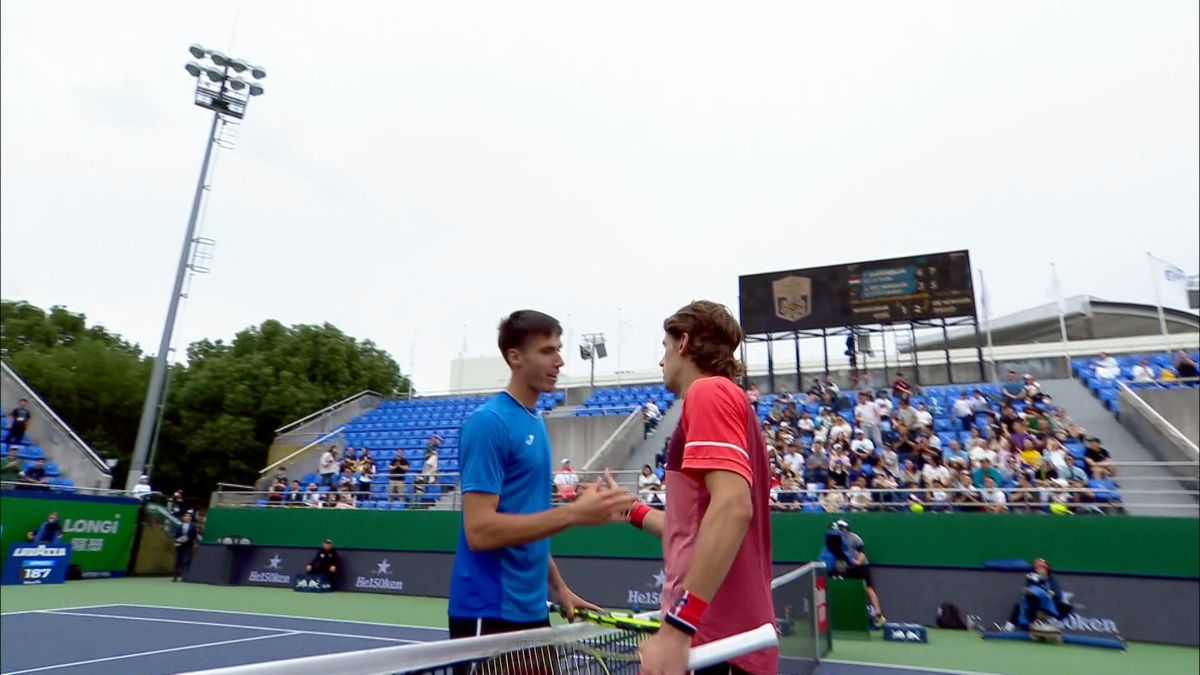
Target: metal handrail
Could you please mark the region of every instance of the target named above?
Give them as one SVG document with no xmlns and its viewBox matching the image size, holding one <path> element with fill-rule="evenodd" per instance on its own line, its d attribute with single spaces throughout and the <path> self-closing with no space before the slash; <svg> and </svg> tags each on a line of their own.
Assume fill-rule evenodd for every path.
<svg viewBox="0 0 1200 675">
<path fill-rule="evenodd" d="M 1200 457 L 1200 447 L 1189 439 L 1172 424 L 1164 418 L 1151 406 L 1147 403 L 1131 388 L 1124 381 L 1117 381 L 1119 390 L 1129 394 L 1131 402 L 1138 411 L 1149 417 L 1162 432 L 1189 450 L 1198 457 Z"/>
<path fill-rule="evenodd" d="M 45 484 L 38 484 L 22 481 L 1 481 L 0 489 L 9 490 L 18 490 L 24 492 L 32 492 L 39 491 L 71 493 L 95 496 L 122 497 L 137 498 L 127 490 L 118 489 L 87 487 L 75 485 L 68 486 Z"/>
<path fill-rule="evenodd" d="M 26 394 L 34 399 L 65 432 L 85 451 L 85 455 L 100 469 L 103 474 L 111 478 L 112 471 L 104 460 L 84 441 L 80 438 L 66 422 L 62 420 L 46 402 L 23 380 L 15 372 L 6 362 L 0 361 L 0 365 L 10 376 L 24 387 Z"/>
<path fill-rule="evenodd" d="M 321 444 L 331 437 L 342 434 L 346 426 L 342 426 L 337 429 L 326 434 L 302 447 L 260 470 L 259 475 L 261 476 L 306 452 L 314 446 Z"/>
<path fill-rule="evenodd" d="M 335 403 L 329 405 L 304 417 L 289 423 L 275 430 L 277 436 L 289 430 L 321 415 L 341 407 L 346 404 L 363 396 L 374 395 L 386 400 L 385 396 L 372 390 L 365 390 L 360 392 Z"/>
</svg>

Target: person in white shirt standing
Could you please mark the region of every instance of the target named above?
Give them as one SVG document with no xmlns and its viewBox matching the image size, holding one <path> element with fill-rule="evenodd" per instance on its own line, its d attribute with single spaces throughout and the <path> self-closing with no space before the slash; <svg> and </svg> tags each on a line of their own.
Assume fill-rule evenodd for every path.
<svg viewBox="0 0 1200 675">
<path fill-rule="evenodd" d="M 132 494 L 137 497 L 141 498 L 152 492 L 152 489 L 149 482 L 149 476 L 144 474 L 140 476 L 138 484 L 132 489 Z"/>
<path fill-rule="evenodd" d="M 855 416 L 858 426 L 871 441 L 874 447 L 882 445 L 882 438 L 880 426 L 880 413 L 877 404 L 872 401 L 869 394 L 864 392 L 858 395 L 859 402 L 855 409 Z"/>
<path fill-rule="evenodd" d="M 319 473 L 321 480 L 321 484 L 328 487 L 333 487 L 335 479 L 339 470 L 337 459 L 337 450 L 335 446 L 330 446 L 321 456 L 319 462 Z"/>
<path fill-rule="evenodd" d="M 968 392 L 964 390 L 960 395 L 959 399 L 953 403 L 952 412 L 955 418 L 959 420 L 962 431 L 968 431 L 972 428 L 974 421 L 975 406 L 970 399 Z"/>
</svg>

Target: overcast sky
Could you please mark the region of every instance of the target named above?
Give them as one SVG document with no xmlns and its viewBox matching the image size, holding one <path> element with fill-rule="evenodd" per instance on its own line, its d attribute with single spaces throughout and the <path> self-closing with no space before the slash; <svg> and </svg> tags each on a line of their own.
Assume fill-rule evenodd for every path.
<svg viewBox="0 0 1200 675">
<path fill-rule="evenodd" d="M 1064 292 L 1132 302 L 1154 302 L 1145 253 L 1149 249 L 1194 274 L 1200 264 L 1198 5 L 1194 0 L 1039 2 L 514 2 L 46 2 L 7 0 L 0 5 L 1 293 L 43 306 L 62 303 L 155 352 L 211 116 L 191 103 L 194 80 L 182 69 L 193 41 L 266 66 L 266 95 L 252 102 L 234 151 L 220 151 L 201 234 L 217 240 L 211 274 L 195 278 L 176 333 L 177 348 L 202 337 L 224 338 L 271 317 L 290 324 L 328 322 L 388 349 L 423 390 L 445 388 L 455 353 L 491 354 L 497 320 L 515 308 L 534 307 L 559 316 L 574 339 L 587 330 L 608 333 L 612 355 L 600 368 L 621 368 L 648 368 L 657 361 L 662 317 L 693 298 L 712 298 L 737 307 L 737 275 L 964 248 L 985 272 L 994 315 L 1048 302 L 1049 262 L 1057 261 Z M 1162 286 L 1169 305 L 1184 306 L 1183 290 Z M 586 372 L 574 354 L 568 368 Z"/>
</svg>

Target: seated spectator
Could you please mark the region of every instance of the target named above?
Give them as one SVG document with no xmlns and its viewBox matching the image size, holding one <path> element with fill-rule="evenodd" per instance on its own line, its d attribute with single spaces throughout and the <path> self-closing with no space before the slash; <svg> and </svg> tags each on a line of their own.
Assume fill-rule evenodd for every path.
<svg viewBox="0 0 1200 675">
<path fill-rule="evenodd" d="M 321 507 L 323 501 L 322 496 L 316 483 L 310 483 L 304 496 L 303 502 L 306 506 L 313 507 Z"/>
<path fill-rule="evenodd" d="M 820 499 L 820 504 L 825 511 L 831 513 L 840 513 L 846 508 L 846 500 L 843 491 L 833 484 L 828 484 L 826 490 L 822 495 Z"/>
<path fill-rule="evenodd" d="M 293 480 L 290 489 L 287 493 L 285 499 L 286 506 L 299 506 L 303 505 L 304 494 L 303 489 L 299 480 Z"/>
<path fill-rule="evenodd" d="M 915 416 L 916 420 L 916 424 L 912 426 L 921 431 L 932 431 L 933 427 L 933 415 L 927 409 L 926 405 L 922 402 L 917 404 Z"/>
<path fill-rule="evenodd" d="M 1087 482 L 1088 478 L 1086 471 L 1081 467 L 1072 455 L 1066 454 L 1063 467 L 1056 467 L 1061 476 L 1071 481 Z"/>
<path fill-rule="evenodd" d="M 966 512 L 978 512 L 983 502 L 982 491 L 973 484 L 971 474 L 965 470 L 953 477 L 948 487 L 953 487 L 955 492 L 952 500 L 958 510 Z"/>
<path fill-rule="evenodd" d="M 943 448 L 942 455 L 943 460 L 948 464 L 952 462 L 959 462 L 965 465 L 971 465 L 971 460 L 969 455 L 966 451 L 962 450 L 958 441 L 953 439 L 948 442 L 948 447 Z"/>
<path fill-rule="evenodd" d="M 1114 379 L 1120 376 L 1120 367 L 1118 361 L 1106 352 L 1102 352 L 1094 367 L 1094 376 L 1103 379 Z"/>
<path fill-rule="evenodd" d="M 872 502 L 872 497 L 871 492 L 867 487 L 867 481 L 865 477 L 860 476 L 853 481 L 852 485 L 847 492 L 848 496 L 848 507 L 850 511 L 866 511 L 870 509 Z"/>
<path fill-rule="evenodd" d="M 1015 483 L 1008 496 L 1008 501 L 1014 510 L 1025 512 L 1029 511 L 1031 507 L 1036 506 L 1039 502 L 1039 498 L 1028 473 L 1022 472 L 1015 473 Z"/>
<path fill-rule="evenodd" d="M 893 448 L 885 446 L 880 453 L 877 448 L 879 470 L 887 473 L 894 477 L 898 476 L 900 471 L 899 456 Z"/>
<path fill-rule="evenodd" d="M 638 477 L 638 481 L 639 499 L 643 502 L 652 506 L 662 506 L 663 502 L 661 498 L 662 486 L 662 481 L 654 473 L 649 465 L 644 465 L 641 473 Z"/>
<path fill-rule="evenodd" d="M 1096 467 L 1102 467 L 1111 475 L 1116 475 L 1116 468 L 1109 452 L 1101 445 L 1101 441 L 1098 437 L 1092 436 L 1087 439 L 1085 444 L 1084 459 L 1086 468 L 1094 476 Z"/>
<path fill-rule="evenodd" d="M 1134 366 L 1131 373 L 1133 381 L 1142 383 L 1155 381 L 1155 373 L 1148 358 L 1142 358 L 1137 365 Z"/>
<path fill-rule="evenodd" d="M 757 409 L 757 405 L 760 399 L 760 390 L 756 384 L 750 384 L 747 390 L 747 397 L 752 405 Z"/>
<path fill-rule="evenodd" d="M 1183 350 L 1176 352 L 1173 363 L 1178 379 L 1191 379 L 1200 377 L 1200 369 L 1198 369 L 1197 363 L 1184 352 Z"/>
<path fill-rule="evenodd" d="M 880 419 L 889 418 L 893 415 L 894 409 L 892 402 L 885 390 L 880 390 L 877 394 L 874 401 Z"/>
<path fill-rule="evenodd" d="M 893 510 L 893 505 L 902 500 L 895 491 L 900 486 L 893 476 L 885 471 L 875 473 L 872 479 L 872 485 L 874 489 L 878 491 L 878 502 L 887 510 Z"/>
<path fill-rule="evenodd" d="M 892 395 L 903 400 L 912 396 L 913 392 L 911 385 L 905 378 L 902 372 L 897 372 L 894 380 L 892 384 Z"/>
<path fill-rule="evenodd" d="M 281 479 L 278 476 L 273 479 L 271 484 L 268 489 L 267 500 L 272 505 L 282 505 L 286 496 L 287 488 L 286 478 Z"/>
<path fill-rule="evenodd" d="M 1061 407 L 1056 407 L 1053 415 L 1050 419 L 1050 425 L 1052 432 L 1056 434 L 1063 433 L 1072 438 L 1080 438 L 1086 434 L 1086 429 L 1079 426 L 1068 416 L 1065 409 Z"/>
<path fill-rule="evenodd" d="M 340 564 L 340 556 L 334 547 L 331 539 L 325 539 L 323 545 L 316 553 L 314 557 L 305 567 L 306 573 L 319 576 L 324 576 L 332 584 Z"/>
<path fill-rule="evenodd" d="M 983 487 L 986 483 L 986 479 L 990 478 L 996 486 L 1002 482 L 1002 476 L 1000 471 L 986 459 L 981 462 L 980 466 L 973 471 L 971 475 L 971 482 L 974 486 Z"/>
<path fill-rule="evenodd" d="M 1066 459 L 1070 457 L 1065 448 L 1057 439 L 1051 437 L 1046 440 L 1046 446 L 1043 452 L 1043 456 L 1050 460 L 1055 467 L 1061 474 L 1067 465 Z"/>
<path fill-rule="evenodd" d="M 1027 439 L 1026 444 L 1019 454 L 1019 456 L 1023 464 L 1036 470 L 1041 466 L 1044 461 L 1049 463 L 1049 460 L 1044 460 L 1041 452 L 1034 445 L 1032 439 Z M 1053 466 L 1051 462 L 1049 466 Z"/>
<path fill-rule="evenodd" d="M 851 453 L 865 460 L 875 455 L 875 446 L 873 442 L 867 438 L 864 430 L 860 428 L 854 432 L 854 437 L 850 444 Z"/>
<path fill-rule="evenodd" d="M 924 502 L 927 509 L 931 512 L 946 512 L 951 510 L 951 497 L 950 492 L 946 491 L 941 481 L 935 479 L 929 485 L 929 489 L 925 495 Z"/>
<path fill-rule="evenodd" d="M 924 465 L 922 469 L 921 474 L 923 481 L 926 485 L 931 485 L 935 482 L 945 486 L 949 481 L 951 473 L 943 464 L 940 456 L 935 456 L 930 458 Z"/>
<path fill-rule="evenodd" d="M 852 428 L 849 422 L 839 415 L 834 414 L 833 417 L 833 424 L 829 431 L 828 437 L 828 441 L 832 443 L 849 443 L 852 435 Z"/>
<path fill-rule="evenodd" d="M 991 513 L 1000 513 L 1008 511 L 1007 501 L 1007 497 L 1004 491 L 997 487 L 996 481 L 990 475 L 985 477 L 981 498 L 983 505 L 983 511 Z"/>
<path fill-rule="evenodd" d="M 356 502 L 354 493 L 350 485 L 345 485 L 337 492 L 337 498 L 334 504 L 335 508 L 346 509 L 352 509 L 356 508 Z"/>
<path fill-rule="evenodd" d="M 1044 396 L 1041 390 L 1040 384 L 1031 373 L 1025 373 L 1023 377 L 1023 381 L 1025 400 L 1032 402 L 1038 402 L 1043 400 Z"/>
<path fill-rule="evenodd" d="M 281 481 L 286 485 L 288 482 L 288 478 L 287 469 L 284 465 L 277 468 L 274 478 L 275 481 Z"/>
<path fill-rule="evenodd" d="M 19 451 L 18 447 L 10 445 L 7 449 L 6 457 L 0 463 L 0 482 L 7 483 L 14 483 L 20 481 L 23 476 L 23 461 L 18 457 Z M 8 488 L 13 486 L 6 485 L 3 487 Z"/>
<path fill-rule="evenodd" d="M 573 469 L 569 458 L 563 458 L 560 463 L 560 469 L 556 474 L 554 480 L 555 487 L 558 499 L 563 502 L 573 501 L 578 495 L 579 478 Z M 644 469 L 649 467 L 647 464 Z"/>
<path fill-rule="evenodd" d="M 25 470 L 21 482 L 26 485 L 29 485 L 40 488 L 47 488 L 49 484 L 45 467 L 46 462 L 44 458 L 40 458 L 35 461 L 34 465 Z"/>
<path fill-rule="evenodd" d="M 1006 381 L 1001 385 L 1001 392 L 1005 401 L 1010 404 L 1019 401 L 1025 401 L 1027 396 L 1024 382 L 1019 379 L 1015 370 L 1009 370 L 1006 377 Z"/>
<path fill-rule="evenodd" d="M 906 399 L 900 399 L 900 406 L 894 414 L 895 420 L 901 425 L 908 429 L 913 430 L 917 428 L 919 420 L 916 409 L 912 408 L 910 402 Z"/>
<path fill-rule="evenodd" d="M 907 488 L 919 486 L 922 478 L 920 471 L 916 467 L 912 460 L 905 460 L 900 474 L 897 478 L 902 487 Z"/>
</svg>

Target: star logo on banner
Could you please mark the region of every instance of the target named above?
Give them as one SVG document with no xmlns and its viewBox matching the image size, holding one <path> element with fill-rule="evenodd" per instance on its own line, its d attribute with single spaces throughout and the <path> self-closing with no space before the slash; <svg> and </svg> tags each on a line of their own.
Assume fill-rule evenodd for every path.
<svg viewBox="0 0 1200 675">
<path fill-rule="evenodd" d="M 655 588 L 662 588 L 665 582 L 666 577 L 665 570 L 660 568 L 659 572 L 653 575 L 654 583 Z"/>
<path fill-rule="evenodd" d="M 382 575 L 386 575 L 390 574 L 391 563 L 386 558 L 378 562 L 376 566 L 376 574 Z"/>
<path fill-rule="evenodd" d="M 268 569 L 281 569 L 281 565 L 283 560 L 277 553 L 273 557 L 268 560 Z"/>
</svg>

